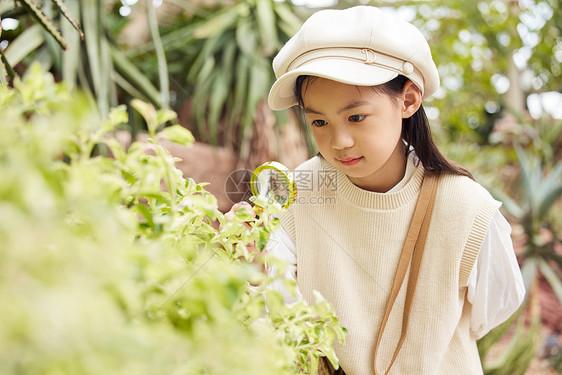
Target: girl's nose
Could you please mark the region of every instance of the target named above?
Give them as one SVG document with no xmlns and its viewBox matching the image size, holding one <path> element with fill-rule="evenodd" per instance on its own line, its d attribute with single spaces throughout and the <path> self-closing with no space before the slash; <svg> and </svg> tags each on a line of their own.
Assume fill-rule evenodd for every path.
<svg viewBox="0 0 562 375">
<path fill-rule="evenodd" d="M 352 134 L 347 130 L 345 124 L 334 129 L 332 133 L 331 142 L 331 147 L 336 150 L 340 150 L 348 148 L 353 146 L 354 142 Z"/>
</svg>

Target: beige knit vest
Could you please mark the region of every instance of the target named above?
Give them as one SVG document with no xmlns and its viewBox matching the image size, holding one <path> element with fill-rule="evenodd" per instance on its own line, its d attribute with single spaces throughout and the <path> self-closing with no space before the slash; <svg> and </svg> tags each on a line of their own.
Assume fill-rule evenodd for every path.
<svg viewBox="0 0 562 375">
<path fill-rule="evenodd" d="M 394 277 L 400 254 L 419 192 L 424 171 L 420 164 L 408 183 L 398 192 L 387 194 L 368 192 L 355 187 L 344 174 L 338 171 L 321 158 L 315 157 L 298 167 L 294 173 L 299 189 L 297 201 L 282 217 L 282 225 L 295 241 L 297 254 L 297 281 L 304 298 L 310 303 L 314 302 L 313 291 L 317 290 L 333 304 L 342 325 L 349 330 L 345 343 L 334 348 L 347 375 L 372 375 L 374 344 Z M 392 368 L 390 374 L 480 374 L 482 371 L 474 337 L 470 334 L 470 305 L 465 298 L 467 281 L 490 223 L 500 204 L 480 185 L 466 177 L 445 174 L 441 177 L 412 309 L 408 333 L 405 343 Z M 388 321 L 378 354 L 378 373 L 387 368 L 399 340 L 407 279 L 407 275 Z"/>
</svg>

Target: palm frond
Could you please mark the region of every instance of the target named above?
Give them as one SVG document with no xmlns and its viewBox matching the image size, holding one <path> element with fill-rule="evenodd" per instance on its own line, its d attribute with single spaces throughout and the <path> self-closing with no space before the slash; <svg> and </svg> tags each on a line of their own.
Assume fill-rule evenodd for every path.
<svg viewBox="0 0 562 375">
<path fill-rule="evenodd" d="M 59 30 L 53 25 L 52 19 L 46 16 L 42 8 L 36 3 L 32 0 L 19 0 L 22 5 L 39 23 L 49 34 L 53 36 L 60 46 L 65 50 L 67 49 L 67 44 Z"/>
<path fill-rule="evenodd" d="M 65 1 L 59 0 L 52 0 L 55 4 L 61 13 L 70 23 L 79 34 L 82 41 L 84 40 L 84 34 L 79 25 L 79 24 L 74 18 L 64 2 Z"/>
</svg>

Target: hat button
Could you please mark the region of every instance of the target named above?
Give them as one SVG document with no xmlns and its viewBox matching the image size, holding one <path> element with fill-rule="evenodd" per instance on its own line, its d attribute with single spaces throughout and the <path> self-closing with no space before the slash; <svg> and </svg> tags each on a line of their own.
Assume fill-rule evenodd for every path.
<svg viewBox="0 0 562 375">
<path fill-rule="evenodd" d="M 413 73 L 414 69 L 414 67 L 412 63 L 408 62 L 404 62 L 402 69 L 405 74 L 409 74 Z"/>
<path fill-rule="evenodd" d="M 364 55 L 365 60 L 364 63 L 367 64 L 371 64 L 375 62 L 376 60 L 376 54 L 373 50 L 369 49 L 362 49 L 361 51 Z"/>
</svg>

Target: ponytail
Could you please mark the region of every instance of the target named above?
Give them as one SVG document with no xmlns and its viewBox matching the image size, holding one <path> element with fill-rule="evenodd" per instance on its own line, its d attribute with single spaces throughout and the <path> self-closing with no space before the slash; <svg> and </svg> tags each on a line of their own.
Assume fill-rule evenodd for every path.
<svg viewBox="0 0 562 375">
<path fill-rule="evenodd" d="M 429 121 L 422 105 L 417 112 L 409 118 L 403 119 L 402 124 L 402 137 L 408 146 L 412 146 L 417 156 L 427 171 L 439 171 L 468 177 L 474 179 L 469 171 L 459 166 L 444 156 L 439 150 L 432 137 Z"/>
</svg>

